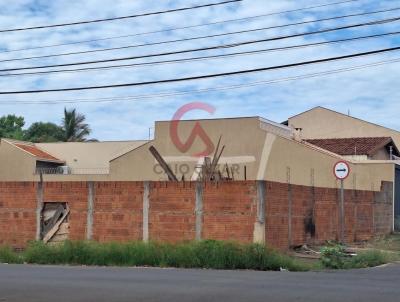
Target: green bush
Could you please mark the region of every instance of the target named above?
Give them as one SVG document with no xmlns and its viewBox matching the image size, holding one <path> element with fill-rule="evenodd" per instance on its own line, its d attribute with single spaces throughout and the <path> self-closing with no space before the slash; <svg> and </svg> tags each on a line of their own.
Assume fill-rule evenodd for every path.
<svg viewBox="0 0 400 302">
<path fill-rule="evenodd" d="M 339 245 L 333 245 L 335 246 L 331 246 L 323 247 L 321 250 L 321 262 L 323 266 L 323 267 L 333 269 L 339 269 L 344 268 L 345 261 L 346 255 L 344 252 L 344 250 L 343 246 Z"/>
<path fill-rule="evenodd" d="M 148 243 L 139 242 L 121 243 L 102 243 L 78 241 L 76 242 L 68 241 L 58 245 L 46 245 L 41 242 L 33 242 L 22 255 L 24 262 L 35 264 L 61 264 L 84 265 L 115 266 L 147 266 L 193 268 L 232 269 L 275 270 L 282 268 L 292 271 L 303 271 L 310 268 L 298 262 L 288 256 L 279 253 L 262 245 L 254 244 L 246 244 L 209 240 L 204 241 L 173 244 L 152 242 Z"/>
</svg>

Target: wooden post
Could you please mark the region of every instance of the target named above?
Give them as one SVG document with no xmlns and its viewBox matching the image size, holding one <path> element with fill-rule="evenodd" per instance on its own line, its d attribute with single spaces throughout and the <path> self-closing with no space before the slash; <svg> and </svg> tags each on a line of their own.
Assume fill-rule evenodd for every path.
<svg viewBox="0 0 400 302">
<path fill-rule="evenodd" d="M 178 182 L 178 180 L 177 178 L 168 165 L 162 157 L 154 146 L 150 146 L 149 150 L 158 162 L 163 169 L 164 171 L 167 175 L 169 180 L 172 181 Z"/>
</svg>

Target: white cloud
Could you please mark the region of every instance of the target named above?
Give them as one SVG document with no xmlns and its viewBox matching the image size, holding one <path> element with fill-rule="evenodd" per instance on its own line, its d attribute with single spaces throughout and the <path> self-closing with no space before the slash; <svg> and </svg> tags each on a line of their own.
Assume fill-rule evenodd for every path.
<svg viewBox="0 0 400 302">
<path fill-rule="evenodd" d="M 213 104 L 218 108 L 215 117 L 260 115 L 277 121 L 283 121 L 289 116 L 318 105 L 322 105 L 363 118 L 391 127 L 400 129 L 400 121 L 395 118 L 400 108 L 398 100 L 400 93 L 397 88 L 399 75 L 397 65 L 393 64 L 317 78 L 203 94 L 195 94 L 165 98 L 107 103 L 86 103 L 66 104 L 85 114 L 93 130 L 93 137 L 106 140 L 148 138 L 148 128 L 153 126 L 154 120 L 169 120 L 177 108 L 187 102 L 203 101 Z M 392 37 L 287 51 L 196 62 L 125 69 L 105 70 L 86 73 L 53 74 L 33 77 L 0 77 L 0 91 L 88 86 L 163 79 L 277 65 L 387 47 L 400 41 Z M 217 7 L 157 16 L 65 28 L 37 30 L 2 34 L 0 48 L 9 50 L 131 34 L 237 18 L 327 3 L 323 1 L 244 0 L 240 5 Z M 39 120 L 59 122 L 64 105 L 18 105 L 19 101 L 114 97 L 157 93 L 161 91 L 192 90 L 273 79 L 396 58 L 396 53 L 359 59 L 278 71 L 168 85 L 44 94 L 0 96 L 0 102 L 14 102 L 13 104 L 0 106 L 0 115 L 13 113 L 25 116 L 28 124 Z M 50 1 L 19 0 L 8 3 L 0 12 L 0 29 L 49 24 L 126 15 L 205 3 L 211 1 L 156 1 L 96 0 L 74 1 L 66 0 Z M 96 49 L 96 47 L 115 47 L 255 28 L 271 26 L 307 20 L 393 7 L 391 1 L 364 1 L 357 3 L 324 8 L 307 12 L 270 16 L 249 21 L 224 24 L 99 42 L 0 54 L 0 60 L 5 59 Z M 111 52 L 96 53 L 26 61 L 2 63 L 0 69 L 91 60 L 113 57 L 122 57 L 242 41 L 319 29 L 314 25 L 305 25 L 246 34 L 149 47 L 144 47 Z M 211 51 L 203 53 L 171 56 L 164 59 L 258 49 L 319 41 L 395 30 L 398 23 L 360 29 L 246 46 L 231 50 Z M 393 17 L 397 13 L 386 13 L 377 15 L 325 22 L 321 26 L 328 27 Z M 148 62 L 161 59 L 153 58 L 136 62 Z"/>
</svg>

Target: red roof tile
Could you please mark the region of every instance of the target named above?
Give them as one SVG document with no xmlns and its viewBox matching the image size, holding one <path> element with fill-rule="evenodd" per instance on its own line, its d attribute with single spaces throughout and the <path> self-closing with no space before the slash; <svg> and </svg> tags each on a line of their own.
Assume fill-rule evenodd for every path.
<svg viewBox="0 0 400 302">
<path fill-rule="evenodd" d="M 372 155 L 379 149 L 384 147 L 390 143 L 393 145 L 395 150 L 398 151 L 391 138 L 392 137 L 358 137 L 356 138 L 345 138 L 323 139 L 307 139 L 306 141 L 321 148 L 340 155 Z"/>
<path fill-rule="evenodd" d="M 27 152 L 38 158 L 48 160 L 55 160 L 59 161 L 60 160 L 56 158 L 47 153 L 40 149 L 35 146 L 31 145 L 22 144 L 14 143 L 15 146 L 22 149 Z"/>
</svg>

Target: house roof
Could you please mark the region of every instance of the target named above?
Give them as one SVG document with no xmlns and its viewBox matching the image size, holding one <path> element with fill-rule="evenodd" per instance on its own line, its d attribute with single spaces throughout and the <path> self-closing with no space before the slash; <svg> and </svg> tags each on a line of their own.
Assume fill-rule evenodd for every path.
<svg viewBox="0 0 400 302">
<path fill-rule="evenodd" d="M 128 152 L 146 143 L 148 141 L 109 141 L 105 142 L 68 142 L 46 143 L 37 143 L 36 146 L 44 150 L 65 161 L 68 166 L 73 169 L 83 169 L 91 172 L 95 174 L 108 170 L 110 160 L 120 155 Z"/>
<path fill-rule="evenodd" d="M 400 153 L 399 152 L 393 141 L 391 137 L 357 137 L 355 138 L 344 138 L 322 139 L 307 139 L 306 142 L 310 143 L 324 149 L 337 154 L 342 155 L 368 155 L 370 156 L 380 149 L 388 145 L 388 144 L 392 144 L 394 148 L 396 153 Z"/>
<path fill-rule="evenodd" d="M 346 114 L 337 111 L 321 106 L 316 106 L 305 111 L 294 115 L 289 117 L 287 121 L 282 122 L 282 124 L 287 125 L 289 124 L 289 120 L 293 119 L 297 117 L 308 113 L 317 110 L 322 110 L 330 112 L 347 118 L 359 121 L 360 122 L 366 123 L 371 125 L 395 132 L 400 133 L 398 130 L 394 129 L 371 122 Z"/>
<path fill-rule="evenodd" d="M 42 150 L 35 146 L 34 145 L 21 143 L 12 142 L 12 146 L 13 145 L 27 152 L 38 159 L 49 161 L 60 161 L 59 159 Z"/>
</svg>

